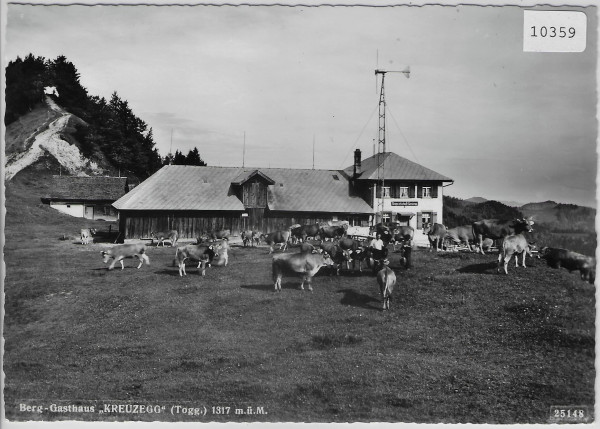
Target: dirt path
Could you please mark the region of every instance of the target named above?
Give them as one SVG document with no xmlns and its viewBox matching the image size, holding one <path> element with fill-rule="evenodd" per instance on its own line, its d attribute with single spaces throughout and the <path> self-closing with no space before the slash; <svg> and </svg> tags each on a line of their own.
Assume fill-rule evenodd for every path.
<svg viewBox="0 0 600 429">
<path fill-rule="evenodd" d="M 61 108 L 50 98 L 46 96 L 46 101 L 51 109 L 63 115 L 51 122 L 48 129 L 38 134 L 31 146 L 28 150 L 8 160 L 5 172 L 5 179 L 9 182 L 18 172 L 34 163 L 46 152 L 52 155 L 67 170 L 72 174 L 88 176 L 84 170 L 100 170 L 96 164 L 88 160 L 84 157 L 76 146 L 69 143 L 61 138 L 61 134 L 68 123 L 72 115 Z"/>
</svg>

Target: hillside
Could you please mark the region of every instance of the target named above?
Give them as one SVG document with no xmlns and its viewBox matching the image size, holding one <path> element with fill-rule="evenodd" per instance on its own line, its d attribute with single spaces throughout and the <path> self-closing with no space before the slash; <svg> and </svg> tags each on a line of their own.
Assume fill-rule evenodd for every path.
<svg viewBox="0 0 600 429">
<path fill-rule="evenodd" d="M 75 175 L 115 175 L 117 169 L 100 153 L 95 154 L 94 160 L 90 159 L 83 155 L 80 149 L 80 143 L 73 137 L 78 128 L 88 126 L 85 122 L 61 108 L 47 95 L 43 102 L 34 109 L 6 127 L 6 164 L 5 177 L 8 182 L 17 174 L 23 170 L 40 163 L 49 166 L 50 172 Z"/>
<path fill-rule="evenodd" d="M 80 84 L 78 69 L 63 56 L 50 60 L 30 54 L 23 59 L 19 58 L 9 63 L 6 69 L 6 109 L 4 118 L 7 129 L 7 172 L 6 177 L 9 181 L 17 173 L 44 155 L 50 154 L 71 174 L 83 175 L 114 174 L 119 171 L 124 175 L 142 180 L 154 173 L 162 166 L 162 160 L 155 146 L 152 129 L 133 113 L 126 100 L 113 93 L 110 100 L 88 94 L 87 90 Z"/>
</svg>

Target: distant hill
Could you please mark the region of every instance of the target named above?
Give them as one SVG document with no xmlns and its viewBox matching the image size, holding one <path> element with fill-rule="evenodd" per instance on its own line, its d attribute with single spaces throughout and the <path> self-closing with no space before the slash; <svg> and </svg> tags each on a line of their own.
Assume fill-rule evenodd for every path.
<svg viewBox="0 0 600 429">
<path fill-rule="evenodd" d="M 448 196 L 444 196 L 444 216 L 443 223 L 449 228 L 462 225 L 471 225 L 474 221 L 492 218 L 507 219 L 523 217 L 533 217 L 534 222 L 534 232 L 528 236 L 528 240 L 536 242 L 539 247 L 547 246 L 564 248 L 589 255 L 595 255 L 596 243 L 595 222 L 596 210 L 592 208 L 579 206 L 571 204 L 563 204 L 552 201 L 525 204 L 518 208 L 512 207 L 496 201 L 489 201 L 476 196 L 476 201 L 482 199 L 483 202 L 478 203 Z"/>
<path fill-rule="evenodd" d="M 472 197 L 464 200 L 465 202 L 477 204 L 486 202 L 487 201 L 496 201 L 498 200 L 489 200 L 485 198 L 481 197 Z M 499 202 L 505 205 L 510 207 L 514 207 L 518 208 L 519 207 L 523 204 L 515 201 L 498 201 Z"/>
<path fill-rule="evenodd" d="M 463 200 L 468 203 L 472 203 L 477 204 L 486 202 L 488 200 L 482 197 L 473 197 Z"/>
</svg>

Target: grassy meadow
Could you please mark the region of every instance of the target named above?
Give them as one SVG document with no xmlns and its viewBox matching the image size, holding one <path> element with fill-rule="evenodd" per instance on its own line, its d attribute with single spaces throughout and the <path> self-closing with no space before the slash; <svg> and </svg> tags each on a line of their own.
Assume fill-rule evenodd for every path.
<svg viewBox="0 0 600 429">
<path fill-rule="evenodd" d="M 548 268 L 543 261 L 528 259 L 528 268 L 509 266 L 509 276 L 496 273 L 496 254 L 413 252 L 413 269 L 400 268 L 397 253 L 390 258 L 399 280 L 389 312 L 383 312 L 374 275 L 344 271 L 339 277 L 323 271 L 313 280 L 313 292 L 299 290 L 300 279 L 284 278 L 282 293 L 273 293 L 270 256 L 266 247 L 244 248 L 233 242 L 227 267 L 210 267 L 205 277 L 198 276 L 195 264 L 188 264 L 188 277 L 180 278 L 172 262 L 176 250 L 170 247 L 149 249 L 150 265 L 135 270 L 138 261 L 126 260 L 124 270 L 107 271 L 100 254 L 109 243 L 80 244 L 77 235 L 80 227 L 94 226 L 106 231 L 109 224 L 67 217 L 39 204 L 39 197 L 32 196 L 31 186 L 41 193 L 43 184 L 26 179 L 9 184 L 7 191 L 5 306 L 4 333 L 5 411 L 7 420 L 165 421 L 304 422 L 544 423 L 551 418 L 550 406 L 585 406 L 591 414 L 594 405 L 595 287 L 579 279 L 578 273 Z M 156 404 L 166 408 L 159 414 L 39 412 L 20 411 L 20 405 L 95 405 L 99 411 L 106 404 Z M 206 415 L 171 414 L 172 407 L 206 410 Z"/>
</svg>

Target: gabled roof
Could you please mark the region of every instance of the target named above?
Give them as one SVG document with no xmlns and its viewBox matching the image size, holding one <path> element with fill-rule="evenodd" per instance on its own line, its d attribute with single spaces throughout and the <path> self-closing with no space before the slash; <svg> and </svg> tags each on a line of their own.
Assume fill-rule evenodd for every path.
<svg viewBox="0 0 600 429">
<path fill-rule="evenodd" d="M 45 198 L 51 200 L 62 200 L 66 201 L 81 200 L 90 201 L 107 200 L 114 201 L 121 197 L 126 193 L 127 177 L 73 176 L 52 176 L 51 191 Z"/>
<path fill-rule="evenodd" d="M 258 171 L 262 176 L 271 179 L 272 183 L 267 188 L 267 204 L 269 209 L 278 211 L 366 213 L 372 213 L 372 209 L 362 198 L 350 196 L 350 186 L 347 178 L 342 172 L 335 170 L 283 169 L 271 168 L 212 167 L 182 166 L 168 165 L 163 168 L 113 204 L 118 210 L 166 210 L 219 211 L 244 210 L 243 203 L 235 194 L 231 185 L 243 182 L 245 178 L 249 178 Z"/>
<path fill-rule="evenodd" d="M 237 185 L 241 185 L 252 178 L 256 176 L 260 177 L 270 184 L 274 184 L 274 181 L 259 170 L 257 169 L 252 171 L 248 171 L 244 170 L 232 181 L 232 184 Z"/>
<path fill-rule="evenodd" d="M 244 211 L 244 205 L 230 190 L 231 183 L 241 169 L 232 168 L 166 165 L 131 191 L 115 202 L 113 206 L 119 210 L 177 210 Z"/>
<path fill-rule="evenodd" d="M 384 152 L 386 153 L 376 154 L 361 161 L 361 174 L 358 180 L 377 180 L 378 178 L 378 165 L 382 163 L 382 168 L 380 174 L 384 174 L 379 179 L 390 180 L 423 181 L 433 181 L 452 182 L 454 180 L 398 155 L 392 152 Z M 353 166 L 345 168 L 344 172 L 351 176 L 353 173 Z"/>
</svg>

